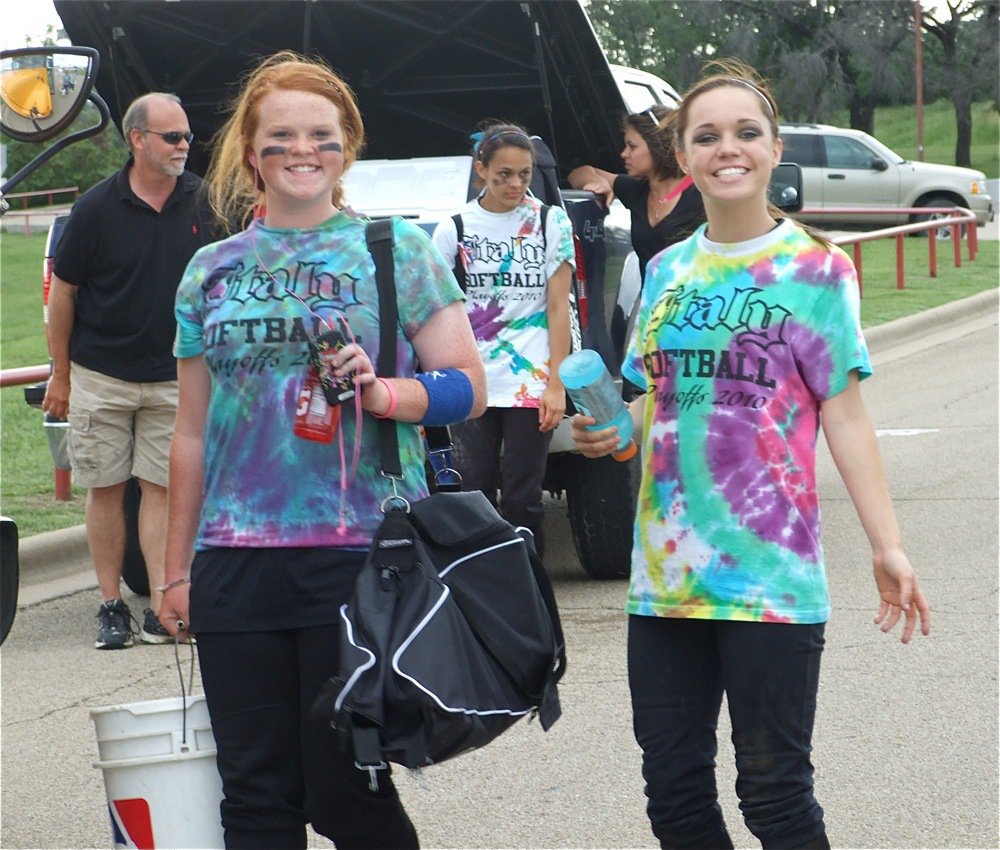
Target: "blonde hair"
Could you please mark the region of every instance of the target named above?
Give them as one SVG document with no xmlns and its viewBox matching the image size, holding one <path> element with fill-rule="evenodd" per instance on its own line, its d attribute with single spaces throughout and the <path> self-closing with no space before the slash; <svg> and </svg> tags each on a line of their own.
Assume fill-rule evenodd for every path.
<svg viewBox="0 0 1000 850">
<path fill-rule="evenodd" d="M 259 106 L 263 97 L 275 90 L 309 92 L 327 99 L 337 108 L 344 136 L 344 172 L 356 160 L 364 145 L 364 127 L 352 89 L 321 59 L 308 58 L 288 49 L 267 57 L 247 74 L 231 108 L 231 115 L 214 137 L 212 159 L 206 175 L 209 201 L 216 216 L 229 228 L 235 222 L 246 224 L 256 208 L 264 203 L 264 191 L 255 169 L 247 159 L 259 124 Z M 333 190 L 332 199 L 335 206 L 343 206 L 343 187 L 339 180 Z"/>
<path fill-rule="evenodd" d="M 699 96 L 717 88 L 728 87 L 749 89 L 761 100 L 761 110 L 775 139 L 779 138 L 779 112 L 777 103 L 764 81 L 752 67 L 736 59 L 711 60 L 704 68 L 705 75 L 685 92 L 680 105 L 674 114 L 675 136 L 677 148 L 684 151 L 684 136 L 689 120 L 691 104 Z M 798 222 L 810 237 L 829 249 L 832 244 L 826 236 L 808 225 Z M 768 201 L 767 209 L 772 218 L 778 219 L 790 217 Z"/>
</svg>

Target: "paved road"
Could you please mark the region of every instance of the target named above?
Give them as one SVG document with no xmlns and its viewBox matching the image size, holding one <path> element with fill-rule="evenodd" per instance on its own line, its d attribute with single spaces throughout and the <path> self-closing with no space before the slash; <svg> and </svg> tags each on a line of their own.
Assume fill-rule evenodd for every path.
<svg viewBox="0 0 1000 850">
<path fill-rule="evenodd" d="M 865 387 L 906 539 L 934 608 L 934 634 L 907 647 L 881 635 L 871 623 L 875 607 L 866 543 L 828 456 L 821 456 L 820 477 L 834 614 L 828 629 L 815 744 L 818 790 L 835 848 L 995 848 L 999 843 L 997 813 L 998 410 L 996 313 L 958 330 L 925 323 L 917 336 L 885 347 L 875 356 L 877 374 Z M 400 773 L 399 786 L 427 848 L 654 848 L 645 819 L 638 751 L 630 733 L 625 658 L 624 582 L 597 583 L 586 580 L 573 562 L 562 513 L 551 511 L 552 550 L 565 554 L 551 565 L 565 626 L 570 664 L 562 689 L 564 716 L 547 735 L 535 724 L 522 723 L 485 749 L 424 773 L 422 781 Z M 105 654 L 92 650 L 94 591 L 72 589 L 28 601 L 2 651 L 2 848 L 76 848 L 110 846 L 101 774 L 91 766 L 97 752 L 89 708 L 177 695 L 179 686 L 172 647 L 144 647 Z M 726 719 L 722 719 L 719 778 L 726 815 L 738 847 L 758 846 L 741 825 L 732 789 L 734 780 Z M 313 835 L 310 846 L 330 847 Z"/>
</svg>

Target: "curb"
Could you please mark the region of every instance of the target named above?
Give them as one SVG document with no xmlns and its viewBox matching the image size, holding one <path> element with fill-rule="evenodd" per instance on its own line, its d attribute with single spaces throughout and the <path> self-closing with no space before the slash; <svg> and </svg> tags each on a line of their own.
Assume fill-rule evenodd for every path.
<svg viewBox="0 0 1000 850">
<path fill-rule="evenodd" d="M 1000 310 L 1000 289 L 991 289 L 972 296 L 864 330 L 865 336 L 872 354 L 877 353 L 906 341 L 922 338 L 931 332 L 939 332 L 967 322 L 986 317 L 992 313 L 995 318 Z"/>
<path fill-rule="evenodd" d="M 79 569 L 80 563 L 90 563 L 90 555 L 84 524 L 37 534 L 19 541 L 18 556 L 20 571 L 20 584 L 22 588 L 58 580 L 74 569 Z M 92 573 L 93 583 L 96 587 L 96 577 Z"/>
<path fill-rule="evenodd" d="M 871 352 L 876 354 L 905 342 L 919 340 L 946 330 L 990 316 L 996 318 L 1000 309 L 1000 289 L 992 289 L 970 297 L 868 329 L 864 332 Z M 22 587 L 52 582 L 79 568 L 80 562 L 89 562 L 89 552 L 84 525 L 32 535 L 20 541 L 19 554 Z M 96 586 L 96 578 L 91 574 L 92 586 Z"/>
</svg>

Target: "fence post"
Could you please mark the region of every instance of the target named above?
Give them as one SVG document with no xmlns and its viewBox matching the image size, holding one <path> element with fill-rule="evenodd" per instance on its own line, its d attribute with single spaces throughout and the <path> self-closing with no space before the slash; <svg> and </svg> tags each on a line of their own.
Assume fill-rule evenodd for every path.
<svg viewBox="0 0 1000 850">
<path fill-rule="evenodd" d="M 64 470 L 54 466 L 54 481 L 55 499 L 62 501 L 72 501 L 71 470 Z"/>
<path fill-rule="evenodd" d="M 903 260 L 904 250 L 904 238 L 903 234 L 896 234 L 896 266 L 897 290 L 904 290 L 904 264 Z"/>
<path fill-rule="evenodd" d="M 936 229 L 931 229 L 927 231 L 928 235 L 929 261 L 929 273 L 932 278 L 937 277 L 937 261 L 936 238 Z"/>
<path fill-rule="evenodd" d="M 961 249 L 961 225 L 953 224 L 951 227 L 951 231 L 953 247 L 954 261 L 955 268 L 960 268 L 962 264 Z"/>
</svg>

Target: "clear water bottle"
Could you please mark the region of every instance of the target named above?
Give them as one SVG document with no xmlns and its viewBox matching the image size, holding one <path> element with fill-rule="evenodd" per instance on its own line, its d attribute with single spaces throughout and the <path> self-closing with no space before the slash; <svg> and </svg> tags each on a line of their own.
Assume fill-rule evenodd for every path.
<svg viewBox="0 0 1000 850">
<path fill-rule="evenodd" d="M 599 354 L 592 350 L 584 349 L 567 356 L 559 366 L 559 375 L 566 390 L 579 412 L 594 417 L 596 424 L 587 426 L 587 430 L 599 430 L 614 426 L 618 429 L 619 444 L 612 456 L 617 461 L 627 461 L 636 454 L 637 446 L 632 438 L 633 422 L 619 391 Z"/>
</svg>

